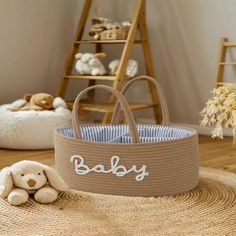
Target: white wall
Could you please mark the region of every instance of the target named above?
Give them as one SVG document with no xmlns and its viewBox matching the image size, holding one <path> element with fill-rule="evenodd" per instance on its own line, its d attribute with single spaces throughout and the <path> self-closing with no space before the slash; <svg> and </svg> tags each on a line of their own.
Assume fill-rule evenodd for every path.
<svg viewBox="0 0 236 236">
<path fill-rule="evenodd" d="M 235 24 L 236 20 L 236 0 L 147 0 L 147 18 L 155 69 L 159 79 L 166 93 L 171 114 L 172 122 L 197 124 L 199 119 L 198 114 L 208 97 L 213 85 L 219 38 L 225 36 L 236 40 Z M 42 0 L 38 1 L 26 0 L 10 0 L 6 1 L 0 0 L 0 26 L 1 30 L 0 59 L 0 102 L 6 102 L 12 100 L 27 92 L 32 92 L 43 90 L 54 93 L 63 69 L 64 62 L 72 37 L 72 32 L 81 10 L 82 0 Z M 96 4 L 93 13 L 98 16 L 103 15 L 119 20 L 130 17 L 136 0 L 95 0 Z M 143 86 L 138 86 L 131 91 L 130 100 L 137 100 L 141 91 L 144 95 L 146 101 L 148 100 L 147 91 Z M 136 45 L 134 55 L 140 63 L 141 73 L 143 72 L 141 49 Z M 71 84 L 69 94 L 74 95 L 85 86 L 86 82 L 78 83 L 76 89 Z M 150 118 L 152 114 L 145 111 L 138 114 L 144 118 Z M 114 57 L 116 52 L 108 47 L 108 52 Z"/>
<path fill-rule="evenodd" d="M 167 97 L 171 115 L 172 122 L 198 124 L 200 111 L 209 97 L 209 91 L 213 88 L 219 39 L 220 37 L 225 36 L 236 41 L 236 34 L 235 27 L 236 17 L 235 13 L 236 5 L 236 0 L 147 0 L 147 18 L 154 63 L 158 77 L 165 91 Z M 132 12 L 134 1 L 120 0 L 115 2 L 119 5 L 117 12 L 124 14 Z M 137 54 L 141 58 L 142 56 L 139 51 Z"/>
<path fill-rule="evenodd" d="M 43 91 L 50 92 L 55 92 L 58 80 L 63 70 L 64 61 L 70 45 L 75 23 L 75 15 L 77 11 L 78 4 L 77 0 L 42 0 L 38 1 L 26 0 L 0 0 L 0 80 L 0 103 L 4 103 L 9 102 L 21 97 L 26 93 Z"/>
</svg>

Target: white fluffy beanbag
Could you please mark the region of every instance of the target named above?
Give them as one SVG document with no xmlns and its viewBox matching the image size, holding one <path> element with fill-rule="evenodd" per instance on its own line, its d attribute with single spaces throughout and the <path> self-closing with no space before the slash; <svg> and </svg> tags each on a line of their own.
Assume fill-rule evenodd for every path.
<svg viewBox="0 0 236 236">
<path fill-rule="evenodd" d="M 12 112 L 6 109 L 15 107 L 16 102 L 17 103 L 21 104 L 21 100 L 17 100 L 15 103 L 0 106 L 0 148 L 17 149 L 31 150 L 42 149 L 48 149 L 53 148 L 53 133 L 55 128 L 60 127 L 67 127 L 71 126 L 71 111 L 65 107 L 64 102 L 61 98 L 55 98 L 55 103 L 54 110 L 36 111 L 22 111 Z"/>
</svg>

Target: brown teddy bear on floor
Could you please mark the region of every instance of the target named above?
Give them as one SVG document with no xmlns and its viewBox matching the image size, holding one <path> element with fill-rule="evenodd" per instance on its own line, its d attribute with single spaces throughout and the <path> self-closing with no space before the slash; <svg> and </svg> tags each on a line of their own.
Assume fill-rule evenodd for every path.
<svg viewBox="0 0 236 236">
<path fill-rule="evenodd" d="M 23 106 L 15 108 L 9 109 L 12 111 L 25 111 L 32 110 L 36 111 L 49 110 L 53 109 L 53 102 L 54 98 L 50 95 L 45 93 L 38 93 L 33 95 L 31 94 L 27 94 L 23 97 L 26 102 Z"/>
</svg>

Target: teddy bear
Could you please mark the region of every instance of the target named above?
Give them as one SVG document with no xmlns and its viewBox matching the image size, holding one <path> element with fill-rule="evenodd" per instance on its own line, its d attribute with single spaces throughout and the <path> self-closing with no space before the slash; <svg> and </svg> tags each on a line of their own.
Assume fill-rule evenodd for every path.
<svg viewBox="0 0 236 236">
<path fill-rule="evenodd" d="M 100 33 L 105 30 L 107 29 L 106 26 L 107 22 L 108 24 L 108 20 L 109 19 L 105 18 L 99 17 L 101 18 L 92 18 L 92 26 L 89 31 L 89 35 L 93 37 L 94 40 L 99 40 L 100 36 Z"/>
<path fill-rule="evenodd" d="M 45 93 L 38 93 L 33 95 L 31 94 L 26 94 L 24 95 L 24 99 L 22 99 L 26 101 L 26 103 L 19 107 L 16 107 L 9 110 L 13 111 L 24 111 L 33 110 L 38 111 L 47 110 L 51 110 L 54 98 L 50 95 Z"/>
<path fill-rule="evenodd" d="M 135 77 L 137 75 L 138 71 L 138 65 L 137 61 L 136 61 L 132 59 L 131 58 L 128 62 L 126 69 L 126 76 L 130 78 Z M 112 61 L 109 64 L 110 74 L 112 75 L 116 75 L 120 62 L 120 60 L 116 59 Z"/>
<path fill-rule="evenodd" d="M 67 185 L 62 178 L 58 175 L 56 171 L 46 165 L 40 163 L 35 161 L 25 160 L 16 163 L 9 167 L 2 169 L 0 173 L 0 198 L 7 198 L 8 202 L 12 205 L 18 206 L 23 204 L 27 202 L 29 198 L 29 195 L 33 195 L 35 200 L 40 203 L 50 203 L 56 200 L 59 192 L 69 190 Z"/>
<path fill-rule="evenodd" d="M 74 56 L 77 60 L 75 64 L 75 68 L 78 73 L 82 75 L 94 75 L 92 76 L 102 75 L 106 74 L 106 70 L 104 66 L 100 60 L 98 59 L 106 56 L 106 54 L 102 52 L 100 53 L 78 53 Z"/>
<path fill-rule="evenodd" d="M 32 110 L 37 111 L 50 110 L 54 109 L 54 110 L 59 107 L 62 107 L 67 108 L 66 102 L 62 99 L 63 98 L 58 97 L 54 99 L 50 94 L 44 93 L 37 93 L 33 95 L 31 94 L 25 94 L 23 99 L 19 99 L 12 103 L 10 108 L 7 110 L 14 111 L 27 111 Z"/>
</svg>

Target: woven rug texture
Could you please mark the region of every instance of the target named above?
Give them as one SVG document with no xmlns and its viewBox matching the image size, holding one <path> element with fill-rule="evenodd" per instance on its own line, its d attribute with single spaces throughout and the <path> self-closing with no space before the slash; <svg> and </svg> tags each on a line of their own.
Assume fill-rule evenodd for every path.
<svg viewBox="0 0 236 236">
<path fill-rule="evenodd" d="M 136 197 L 128 197 L 94 194 L 75 191 L 71 191 L 61 194 L 58 200 L 51 204 L 45 205 L 37 203 L 31 199 L 27 204 L 17 207 L 11 206 L 4 200 L 0 199 L 0 235 L 18 235 L 22 236 L 27 235 L 66 235 L 71 236 L 75 235 L 88 236 L 102 235 L 121 236 L 152 236 L 163 235 L 215 236 L 236 235 L 236 175 L 231 173 L 211 169 L 201 168 L 200 175 L 201 176 L 199 185 L 194 189 L 188 193 L 167 197 L 152 197 L 148 198 Z"/>
</svg>

